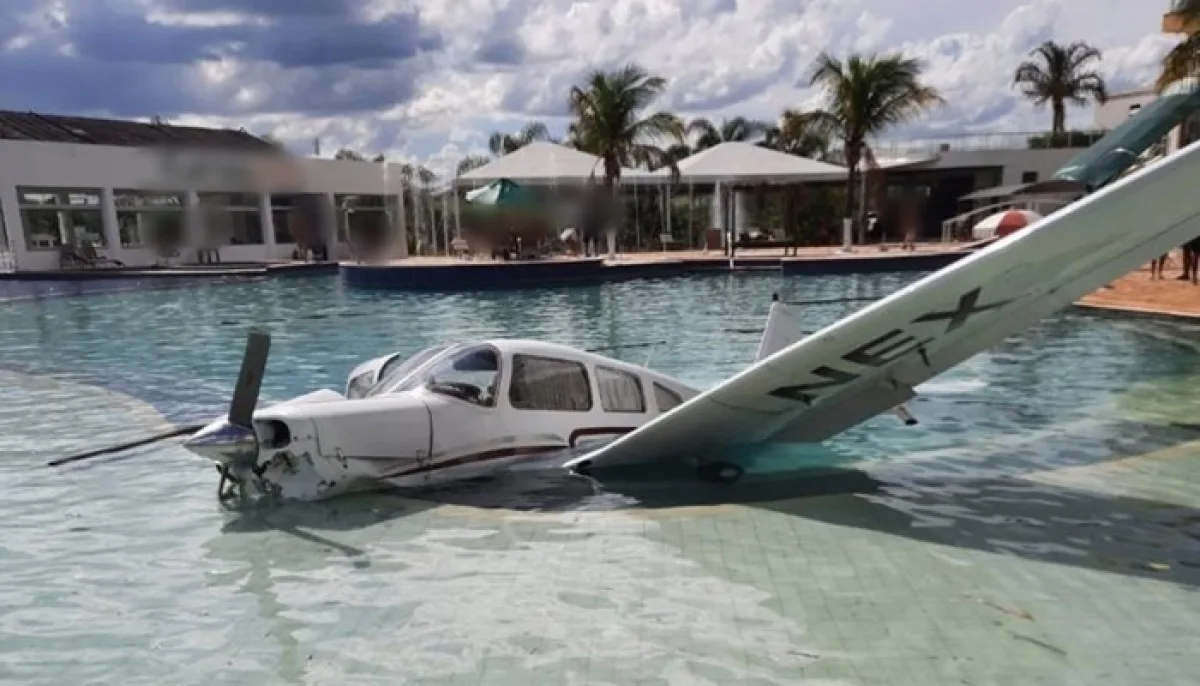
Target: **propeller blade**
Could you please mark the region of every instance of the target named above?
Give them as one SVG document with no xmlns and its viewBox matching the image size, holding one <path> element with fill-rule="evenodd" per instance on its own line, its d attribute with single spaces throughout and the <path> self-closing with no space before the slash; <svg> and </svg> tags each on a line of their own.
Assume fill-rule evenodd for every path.
<svg viewBox="0 0 1200 686">
<path fill-rule="evenodd" d="M 252 427 L 252 420 L 259 396 L 263 377 L 268 360 L 271 340 L 270 335 L 265 329 L 254 327 L 248 331 L 247 343 L 243 359 L 229 409 L 228 420 L 230 424 L 247 428 Z"/>
<path fill-rule="evenodd" d="M 55 467 L 128 450 L 186 434 L 194 433 L 206 425 L 190 425 L 188 426 L 176 427 L 164 432 L 139 439 L 115 445 L 49 461 L 46 466 Z"/>
</svg>

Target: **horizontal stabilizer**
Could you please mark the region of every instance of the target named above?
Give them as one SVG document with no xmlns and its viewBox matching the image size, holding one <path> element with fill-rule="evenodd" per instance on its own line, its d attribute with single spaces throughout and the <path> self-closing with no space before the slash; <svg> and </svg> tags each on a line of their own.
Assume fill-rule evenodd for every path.
<svg viewBox="0 0 1200 686">
<path fill-rule="evenodd" d="M 805 335 L 797 312 L 775 296 L 771 304 L 767 320 L 755 361 L 761 361 L 775 353 L 801 340 Z"/>
</svg>

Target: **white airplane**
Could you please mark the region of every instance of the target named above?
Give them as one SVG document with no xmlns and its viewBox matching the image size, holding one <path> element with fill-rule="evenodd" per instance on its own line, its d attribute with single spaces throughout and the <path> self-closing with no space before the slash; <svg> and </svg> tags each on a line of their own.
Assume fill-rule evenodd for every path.
<svg viewBox="0 0 1200 686">
<path fill-rule="evenodd" d="M 250 334 L 235 397 L 228 416 L 212 422 L 182 443 L 187 449 L 213 461 L 222 475 L 221 496 L 266 495 L 292 500 L 312 500 L 381 486 L 418 487 L 483 476 L 532 456 L 567 458 L 583 454 L 670 412 L 701 392 L 681 382 L 646 368 L 571 347 L 531 340 L 495 339 L 429 346 L 404 360 L 398 352 L 367 361 L 350 372 L 345 391 L 320 390 L 254 411 L 269 344 L 267 332 L 257 329 Z M 778 299 L 772 305 L 758 355 L 760 360 L 801 337 L 797 316 Z M 729 480 L 741 474 L 738 467 L 730 463 L 700 462 L 700 476 Z M 896 411 L 910 424 L 917 422 L 901 407 Z"/>
<path fill-rule="evenodd" d="M 738 469 L 723 460 L 729 453 L 756 445 L 821 442 L 892 408 L 909 424 L 914 421 L 902 404 L 914 397 L 916 386 L 1200 234 L 1200 196 L 1193 189 L 1200 172 L 1199 142 L 1157 164 L 1141 170 L 807 337 L 800 334 L 795 315 L 782 303 L 773 303 L 756 364 L 704 393 L 650 370 L 568 347 L 524 340 L 491 340 L 430 347 L 402 362 L 397 354 L 374 359 L 353 370 L 344 393 L 324 389 L 255 411 L 270 342 L 265 332 L 252 330 L 229 414 L 184 441 L 187 448 L 214 461 L 222 475 L 221 494 L 259 492 L 290 498 L 316 499 L 373 485 L 417 486 L 477 476 L 533 454 L 569 453 L 562 466 L 601 478 L 605 467 L 681 457 L 694 461 L 700 475 L 721 480 L 737 478 Z"/>
</svg>

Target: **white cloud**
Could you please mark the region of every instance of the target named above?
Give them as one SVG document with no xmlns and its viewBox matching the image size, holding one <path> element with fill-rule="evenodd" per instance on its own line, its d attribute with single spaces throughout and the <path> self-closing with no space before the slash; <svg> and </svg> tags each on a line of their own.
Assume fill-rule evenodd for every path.
<svg viewBox="0 0 1200 686">
<path fill-rule="evenodd" d="M 441 169 L 452 169 L 457 156 L 480 152 L 490 130 L 515 130 L 532 118 L 561 131 L 567 90 L 590 69 L 634 61 L 670 79 L 670 88 L 661 105 L 685 115 L 775 117 L 784 107 L 813 107 L 817 96 L 806 84 L 813 59 L 820 51 L 899 50 L 928 62 L 927 82 L 941 90 L 949 103 L 913 127 L 914 136 L 924 131 L 1032 131 L 1046 128 L 1050 115 L 1027 104 L 1010 84 L 1013 70 L 1041 40 L 1088 41 L 1105 52 L 1101 67 L 1116 91 L 1152 82 L 1162 55 L 1177 39 L 1159 33 L 1163 3 L 1140 3 L 1127 0 L 1000 0 L 967 7 L 958 0 L 913 0 L 901 6 L 890 0 L 459 0 L 419 0 L 422 20 L 444 35 L 443 51 L 431 59 L 413 99 L 370 115 L 341 118 L 310 118 L 300 114 L 219 122 L 302 141 L 321 136 L 325 151 L 347 146 L 396 158 L 415 157 Z M 516 65 L 484 65 L 473 59 L 482 45 L 498 37 L 519 38 L 525 53 Z M 413 7 L 407 0 L 370 0 L 361 15 L 377 19 Z M 1073 124 L 1089 126 L 1093 114 L 1087 109 L 1070 113 Z"/>
</svg>

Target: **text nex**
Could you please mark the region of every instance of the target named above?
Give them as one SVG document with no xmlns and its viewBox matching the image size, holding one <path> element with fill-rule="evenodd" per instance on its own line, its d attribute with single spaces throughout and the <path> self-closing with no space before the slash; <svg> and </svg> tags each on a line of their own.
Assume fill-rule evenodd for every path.
<svg viewBox="0 0 1200 686">
<path fill-rule="evenodd" d="M 860 367 L 880 368 L 916 351 L 924 358 L 924 346 L 936 339 L 936 335 L 920 338 L 908 334 L 902 329 L 894 329 L 841 355 L 839 359 Z M 822 364 L 808 373 L 823 380 L 804 384 L 784 386 L 772 390 L 768 395 L 810 404 L 824 391 L 850 383 L 861 377 L 862 373 L 848 371 Z M 943 335 L 959 328 L 974 315 L 999 308 L 1013 301 L 1008 299 L 978 306 L 981 288 L 977 287 L 959 297 L 957 306 L 953 310 L 929 312 L 913 319 L 910 323 L 915 324 L 939 321 L 947 321 Z"/>
</svg>

